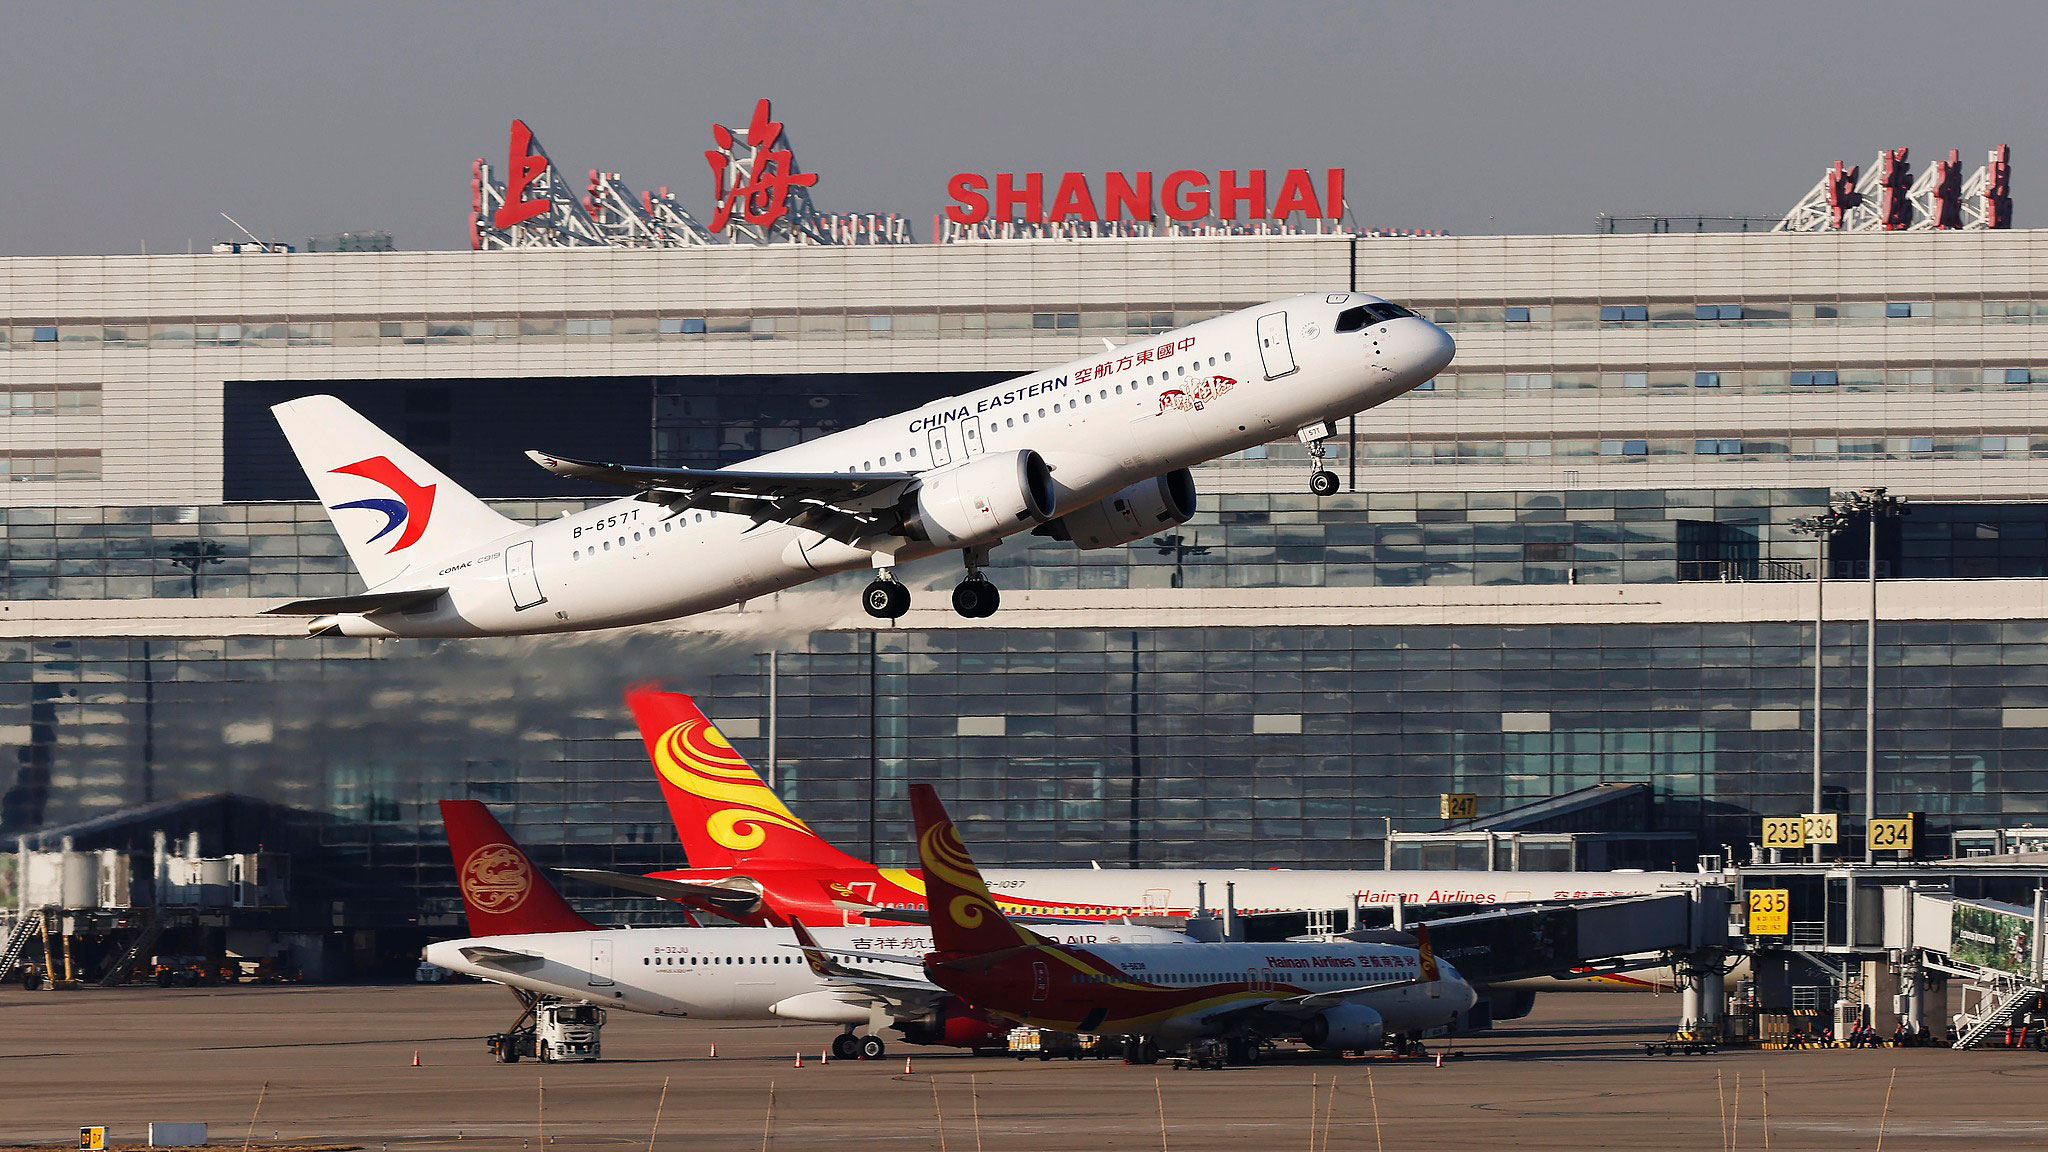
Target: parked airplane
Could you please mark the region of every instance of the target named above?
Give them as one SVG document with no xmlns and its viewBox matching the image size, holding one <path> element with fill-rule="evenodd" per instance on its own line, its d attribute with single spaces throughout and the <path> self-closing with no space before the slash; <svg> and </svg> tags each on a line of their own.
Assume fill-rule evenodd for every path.
<svg viewBox="0 0 2048 1152">
<path fill-rule="evenodd" d="M 1336 420 L 1396 398 L 1434 375 L 1451 361 L 1455 345 L 1442 328 L 1380 298 L 1338 291 L 1275 301 L 920 407 L 720 470 L 639 467 L 528 454 L 556 474 L 634 489 L 636 494 L 533 527 L 506 519 L 332 396 L 312 396 L 277 405 L 274 413 L 369 589 L 362 594 L 295 601 L 270 611 L 308 616 L 311 635 L 476 636 L 598 629 L 686 616 L 772 593 L 832 573 L 872 567 L 878 575 L 862 595 L 871 616 L 893 619 L 907 611 L 910 593 L 893 575 L 898 564 L 957 549 L 967 569 L 951 600 L 964 617 L 994 613 L 1000 594 L 981 572 L 993 546 L 1027 530 L 1088 549 L 1119 546 L 1189 519 L 1196 507 L 1190 466 L 1294 432 L 1319 461 Z M 1336 491 L 1336 476 L 1317 467 L 1311 485 L 1320 496 Z"/>
<path fill-rule="evenodd" d="M 539 995 L 656 1015 L 724 1020 L 797 1020 L 839 1025 L 831 1050 L 836 1056 L 878 1058 L 887 1051 L 882 1032 L 893 1028 L 911 1043 L 978 1048 L 1002 1045 L 1007 1027 L 923 978 L 918 965 L 933 943 L 928 927 L 821 929 L 829 945 L 867 957 L 868 970 L 848 975 L 820 974 L 804 964 L 789 929 L 767 927 L 604 929 L 577 914 L 479 801 L 442 801 L 441 809 L 472 937 L 429 944 L 421 957 L 437 966 Z M 1040 925 L 1050 935 L 1079 944 L 1144 941 L 1165 950 L 1189 941 L 1180 933 L 1138 924 Z"/>
<path fill-rule="evenodd" d="M 639 876 L 596 870 L 564 870 L 585 879 L 683 903 L 742 923 L 786 925 L 799 918 L 806 924 L 923 923 L 926 906 L 925 882 L 917 871 L 876 866 L 833 847 L 787 807 L 689 696 L 636 685 L 626 695 L 691 867 Z M 1646 894 L 1699 880 L 1695 875 L 1673 872 L 1451 872 L 1260 869 L 991 868 L 987 880 L 1005 912 L 1076 919 L 1113 919 L 1131 915 L 1190 916 L 1202 905 L 1218 910 L 1228 899 L 1239 913 L 1349 911 L 1355 902 L 1373 910 L 1399 903 L 1410 913 L 1442 915 L 1446 909 Z"/>
<path fill-rule="evenodd" d="M 1236 1063 L 1252 1058 L 1264 1038 L 1295 1037 L 1326 1052 L 1379 1048 L 1388 1037 L 1418 1039 L 1425 1033 L 1454 1027 L 1478 999 L 1474 989 L 1429 949 L 1426 929 L 1417 929 L 1418 948 L 1382 943 L 1330 942 L 1066 945 L 1011 921 L 996 904 L 931 785 L 911 784 L 919 853 L 933 907 L 934 952 L 924 958 L 924 971 L 932 982 L 999 1016 L 1058 1030 L 1136 1037 L 1134 1056 L 1142 1063 L 1197 1039 L 1221 1039 Z"/>
</svg>

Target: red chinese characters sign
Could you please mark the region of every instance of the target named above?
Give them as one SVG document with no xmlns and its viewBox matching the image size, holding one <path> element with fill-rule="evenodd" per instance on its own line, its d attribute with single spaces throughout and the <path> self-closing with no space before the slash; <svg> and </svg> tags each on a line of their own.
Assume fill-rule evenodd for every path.
<svg viewBox="0 0 2048 1152">
<path fill-rule="evenodd" d="M 738 143 L 729 129 L 714 124 L 714 136 L 719 148 L 704 153 L 713 173 L 717 203 L 710 229 L 714 232 L 723 231 L 736 213 L 749 223 L 764 228 L 774 225 L 787 212 L 790 189 L 816 185 L 817 175 L 795 173 L 792 150 L 776 147 L 784 126 L 770 118 L 770 102 L 765 98 L 758 102 L 746 135 L 746 145 L 751 153 L 751 164 L 743 167 L 732 153 Z"/>
<path fill-rule="evenodd" d="M 1344 213 L 1344 169 L 1326 169 L 1321 190 L 1309 170 L 1292 168 L 1273 180 L 1265 170 L 1216 172 L 1177 170 L 1156 181 L 1153 172 L 1105 174 L 1099 199 L 1086 173 L 1060 174 L 1048 202 L 1046 173 L 982 175 L 961 172 L 948 181 L 947 220 L 968 226 L 990 220 L 1038 223 L 1136 221 L 1164 218 L 1176 222 L 1193 222 L 1210 216 L 1222 221 L 1284 219 L 1297 214 L 1309 218 L 1341 219 Z"/>
<path fill-rule="evenodd" d="M 523 121 L 512 121 L 508 156 L 506 193 L 503 204 L 493 216 L 492 225 L 500 231 L 551 212 L 552 204 L 547 198 L 527 199 L 528 188 L 548 169 L 549 162 L 545 155 L 533 153 L 534 133 Z"/>
</svg>

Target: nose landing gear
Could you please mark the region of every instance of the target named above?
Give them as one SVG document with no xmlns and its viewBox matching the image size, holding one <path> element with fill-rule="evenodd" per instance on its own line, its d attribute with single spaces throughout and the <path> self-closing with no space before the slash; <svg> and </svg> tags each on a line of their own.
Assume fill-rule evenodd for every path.
<svg viewBox="0 0 2048 1152">
<path fill-rule="evenodd" d="M 1333 495 L 1338 491 L 1340 484 L 1338 476 L 1322 466 L 1326 453 L 1325 443 L 1335 432 L 1329 421 L 1321 421 L 1297 431 L 1297 438 L 1307 447 L 1312 463 L 1312 473 L 1310 479 L 1310 491 L 1319 497 Z"/>
</svg>

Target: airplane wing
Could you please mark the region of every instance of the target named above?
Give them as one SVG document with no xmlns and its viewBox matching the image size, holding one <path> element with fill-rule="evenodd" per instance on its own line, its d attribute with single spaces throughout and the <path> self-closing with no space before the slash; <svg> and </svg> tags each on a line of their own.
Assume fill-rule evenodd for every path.
<svg viewBox="0 0 2048 1152">
<path fill-rule="evenodd" d="M 906 957 L 823 948 L 800 921 L 792 918 L 791 927 L 808 965 L 829 990 L 850 1003 L 878 1004 L 893 1017 L 914 1018 L 929 1014 L 934 1003 L 949 996 L 945 990 L 924 979 L 888 975 L 840 963 L 835 957 L 848 957 L 886 962 L 897 965 L 916 964 L 915 960 Z"/>
<path fill-rule="evenodd" d="M 895 528 L 891 507 L 901 488 L 919 477 L 917 472 L 805 473 L 646 467 L 571 459 L 529 450 L 528 458 L 556 475 L 640 491 L 642 500 L 663 504 L 675 514 L 698 508 L 749 516 L 759 522 L 777 521 L 816 531 L 847 542 Z"/>
<path fill-rule="evenodd" d="M 410 610 L 427 606 L 447 592 L 446 588 L 429 588 L 402 592 L 366 593 L 357 595 L 296 600 L 265 610 L 263 614 L 300 615 L 316 616 Z"/>
<path fill-rule="evenodd" d="M 873 920 L 893 921 L 898 923 L 927 925 L 931 922 L 928 909 L 879 906 L 856 901 L 833 900 L 834 907 Z M 1074 925 L 1082 924 L 1089 925 L 1111 924 L 1123 922 L 1077 917 L 1065 917 L 1004 909 L 1013 922 Z"/>
</svg>

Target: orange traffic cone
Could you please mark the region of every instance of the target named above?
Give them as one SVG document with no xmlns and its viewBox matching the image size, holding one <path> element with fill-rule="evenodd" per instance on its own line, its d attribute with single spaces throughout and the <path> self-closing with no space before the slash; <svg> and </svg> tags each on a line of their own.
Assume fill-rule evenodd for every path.
<svg viewBox="0 0 2048 1152">
<path fill-rule="evenodd" d="M 716 1059 L 718 1054 L 715 1041 L 710 1044 L 709 1053 L 709 1058 Z"/>
<path fill-rule="evenodd" d="M 804 1066 L 800 1050 L 795 1051 L 794 1068 L 801 1068 Z"/>
<path fill-rule="evenodd" d="M 411 1066 L 416 1068 L 422 1066 L 420 1060 L 419 1051 L 415 1049 L 412 1057 Z"/>
<path fill-rule="evenodd" d="M 904 1070 L 904 1075 L 910 1075 L 914 1074 L 911 1057 L 906 1055 Z"/>
<path fill-rule="evenodd" d="M 1439 1052 L 1435 1054 L 1435 1067 L 1439 1069 L 1443 1067 L 1443 1053 Z"/>
<path fill-rule="evenodd" d="M 822 1065 L 830 1062 L 829 1048 L 821 1048 L 821 1051 L 819 1063 Z"/>
</svg>

